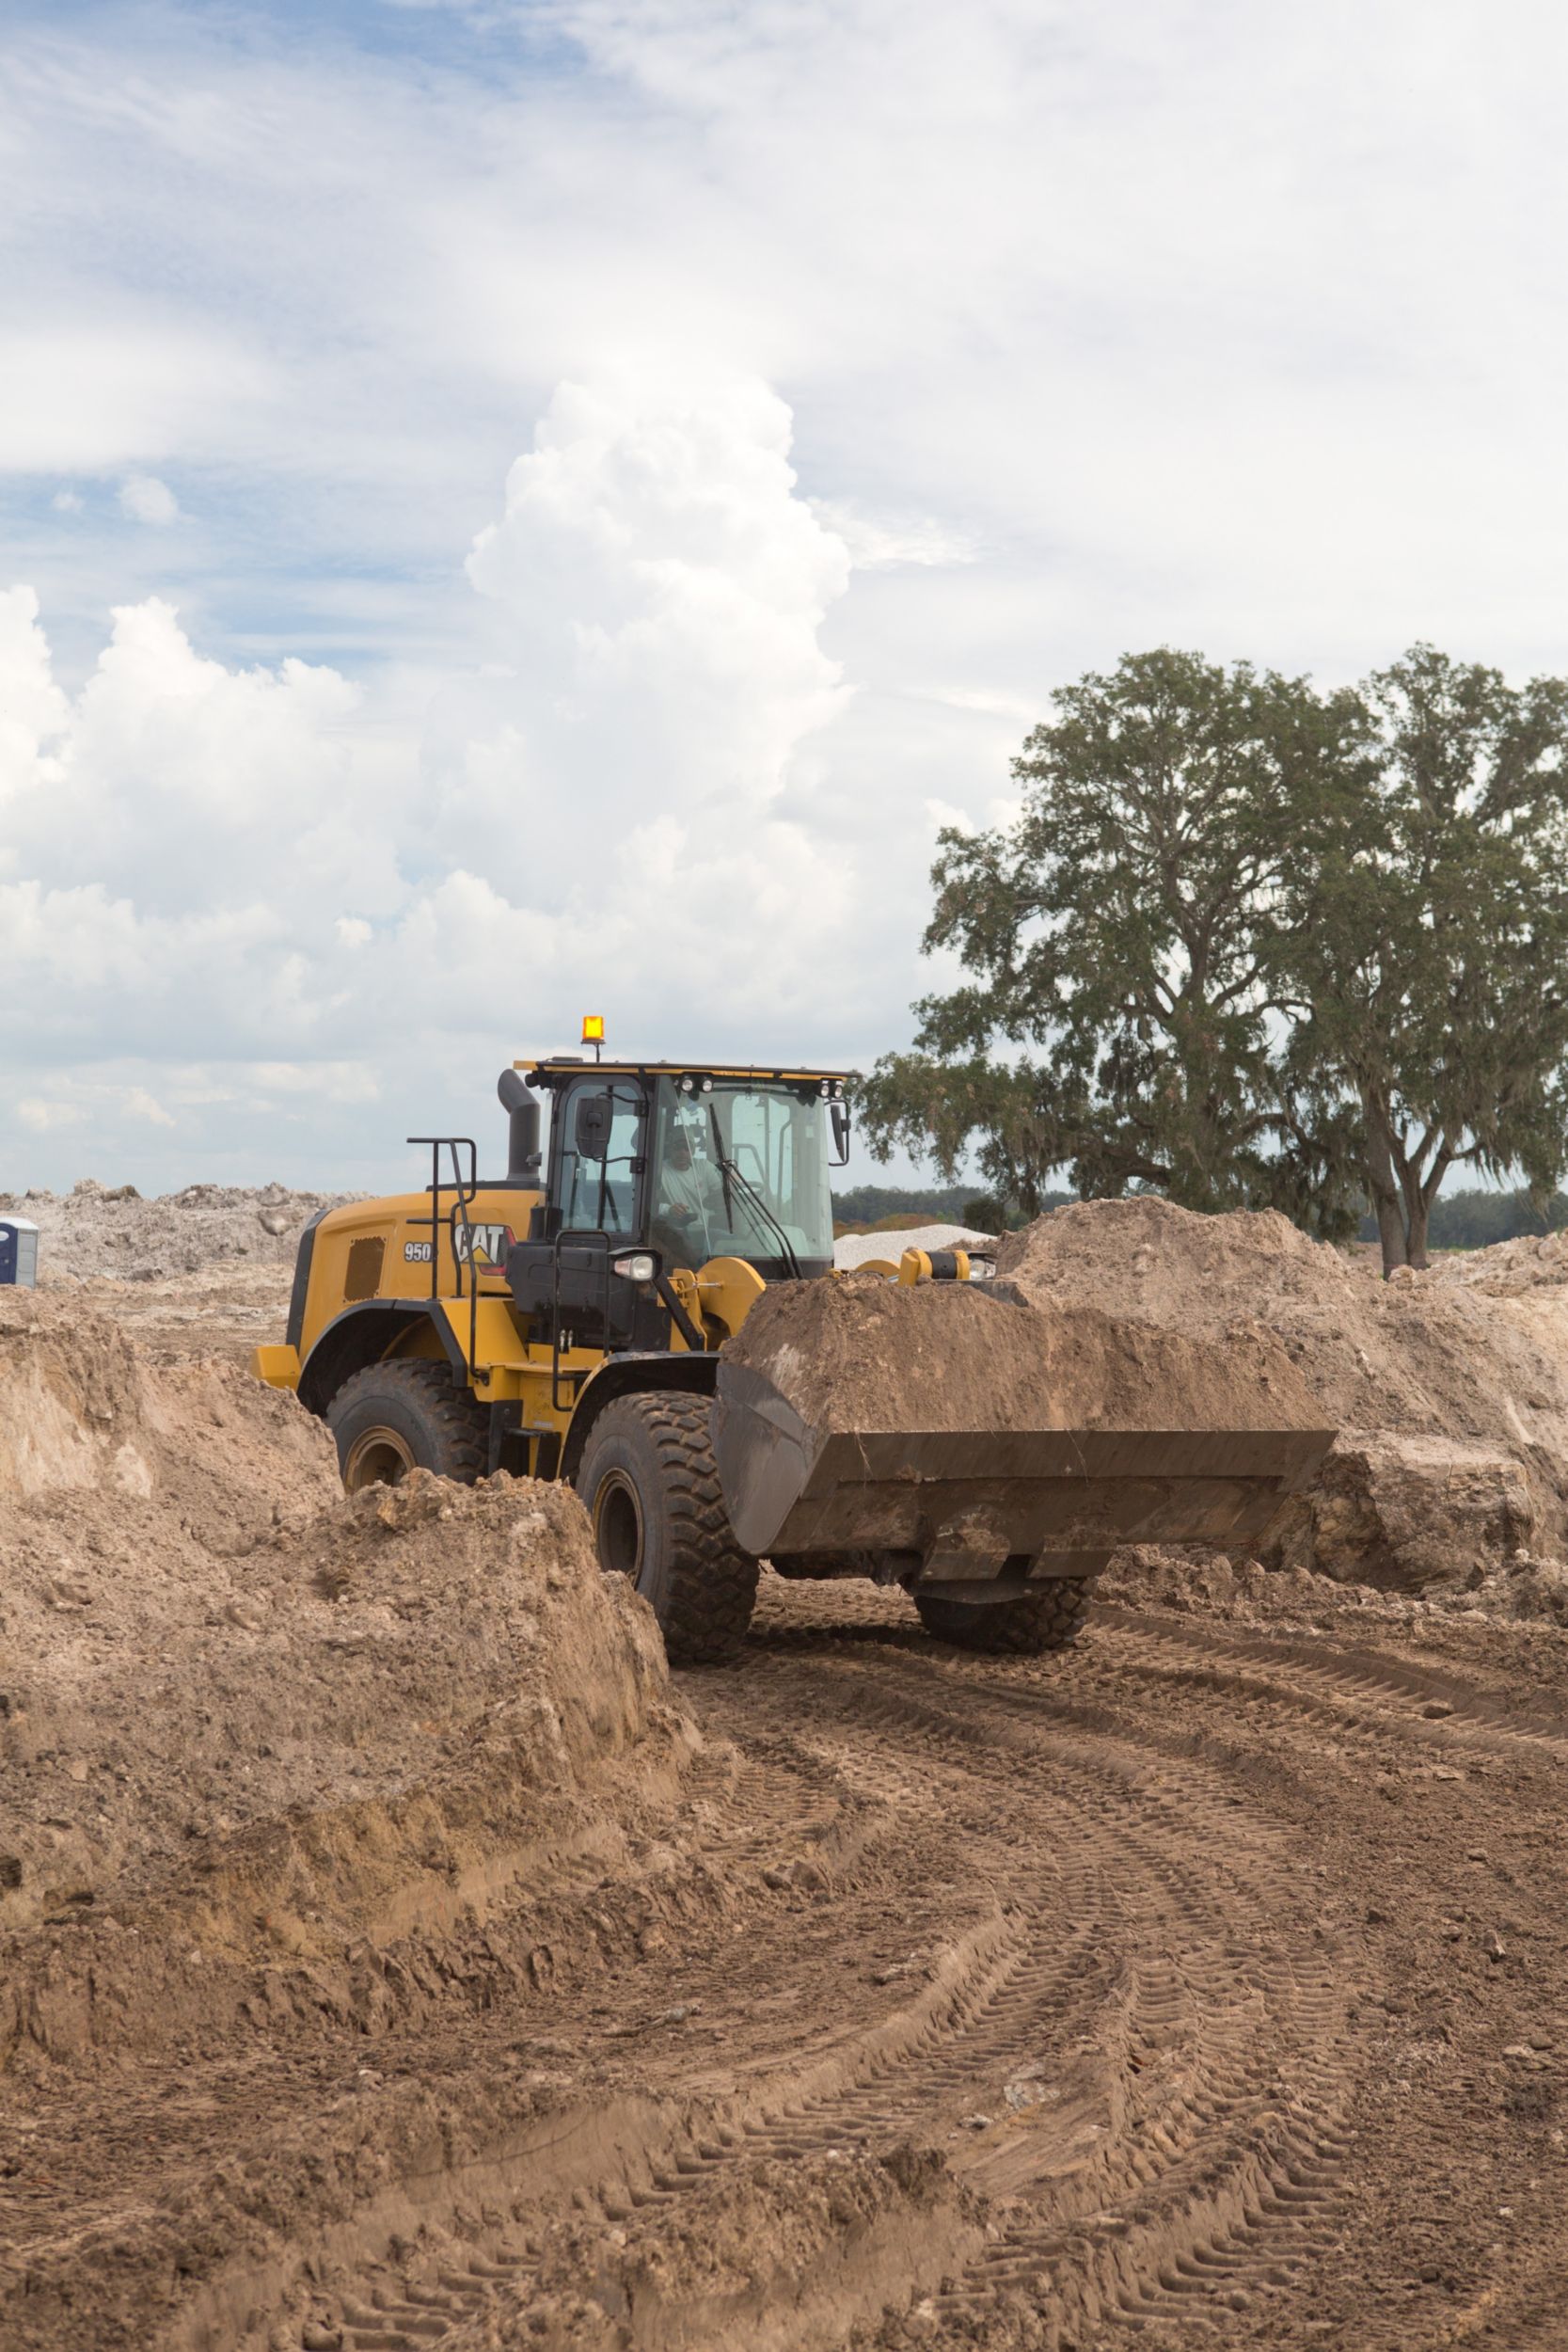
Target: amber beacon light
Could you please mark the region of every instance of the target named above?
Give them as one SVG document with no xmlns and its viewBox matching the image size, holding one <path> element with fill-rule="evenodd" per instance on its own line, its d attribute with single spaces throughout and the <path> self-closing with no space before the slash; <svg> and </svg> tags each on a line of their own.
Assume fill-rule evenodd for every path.
<svg viewBox="0 0 1568 2352">
<path fill-rule="evenodd" d="M 598 1014 L 588 1014 L 583 1017 L 580 1041 L 584 1046 L 593 1044 L 597 1059 L 605 1038 L 605 1018 Z"/>
</svg>

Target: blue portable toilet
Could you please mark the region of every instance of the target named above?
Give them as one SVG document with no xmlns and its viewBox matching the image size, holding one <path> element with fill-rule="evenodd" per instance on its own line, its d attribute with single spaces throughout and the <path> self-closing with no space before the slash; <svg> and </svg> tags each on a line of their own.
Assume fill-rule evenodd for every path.
<svg viewBox="0 0 1568 2352">
<path fill-rule="evenodd" d="M 0 1285 L 36 1286 L 39 1230 L 33 1220 L 8 1214 L 0 1216 Z"/>
</svg>

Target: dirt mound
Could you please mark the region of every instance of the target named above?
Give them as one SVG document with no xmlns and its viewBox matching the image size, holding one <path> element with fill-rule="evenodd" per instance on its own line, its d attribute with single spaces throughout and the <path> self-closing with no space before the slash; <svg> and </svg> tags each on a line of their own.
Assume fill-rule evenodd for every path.
<svg viewBox="0 0 1568 2352">
<path fill-rule="evenodd" d="M 768 1377 L 808 1422 L 879 1431 L 1057 1428 L 1185 1429 L 1317 1426 L 1317 1408 L 1284 1349 L 1264 1330 L 1236 1330 L 1223 1349 L 1177 1332 L 1115 1317 L 1088 1305 L 1037 1310 L 1008 1285 L 936 1283 L 903 1287 L 868 1276 L 770 1289 L 724 1352 L 729 1359 Z"/>
<path fill-rule="evenodd" d="M 1169 1611 L 1242 1625 L 1309 1631 L 1354 1629 L 1358 1621 L 1412 1628 L 1484 1626 L 1496 1632 L 1508 1623 L 1530 1628 L 1553 1640 L 1555 1628 L 1568 1629 L 1568 1565 L 1518 1550 L 1489 1565 L 1479 1580 L 1457 1586 L 1449 1579 L 1420 1593 L 1354 1581 L 1275 1557 L 1274 1565 L 1196 1546 L 1182 1548 L 1127 1547 L 1096 1581 L 1096 1598 L 1140 1610 Z"/>
<path fill-rule="evenodd" d="M 65 1297 L 0 1289 L 0 1500 L 32 1507 L 27 1517 L 8 1508 L 0 1521 L 0 1561 L 24 1551 L 34 1560 L 53 1553 L 52 1528 L 70 1554 L 95 1557 L 109 1570 L 145 1558 L 148 1543 L 173 1542 L 170 1563 L 194 1547 L 202 1558 L 321 1506 L 338 1492 L 333 1452 L 322 1426 L 281 1392 L 266 1390 L 232 1364 L 192 1359 L 156 1367 L 148 1362 L 116 1320 Z"/>
<path fill-rule="evenodd" d="M 482 1901 L 533 1854 L 611 1834 L 602 1797 L 609 1779 L 632 1788 L 676 1756 L 686 1733 L 667 1700 L 664 1657 L 651 1614 L 623 1585 L 601 1577 L 575 1495 L 503 1478 L 471 1490 L 418 1474 L 402 1488 L 342 1499 L 327 1434 L 294 1403 L 225 1364 L 150 1365 L 108 1324 L 71 1316 L 66 1300 L 8 1300 L 0 1336 L 0 1771 L 7 1789 L 0 1862 L 0 2048 L 27 2034 L 52 2047 L 156 2029 L 136 2003 L 162 1984 L 151 1946 L 217 1959 L 340 1950 L 357 1934 L 390 1935 Z M 87 2010 L 39 2000 L 49 1929 L 87 1921 L 94 1932 L 71 1947 L 98 1990 Z M 112 2026 L 94 2024 L 115 1984 Z M 134 1926 L 139 1950 L 106 1939 Z"/>
<path fill-rule="evenodd" d="M 360 1196 L 292 1191 L 277 1183 L 255 1188 L 194 1184 L 169 1195 L 144 1200 L 133 1186 L 108 1187 L 88 1177 L 64 1196 L 38 1190 L 0 1199 L 0 1211 L 12 1206 L 38 1225 L 40 1283 L 107 1276 L 140 1281 L 192 1272 L 215 1263 L 247 1259 L 265 1263 L 293 1263 L 301 1230 L 318 1211 Z"/>
<path fill-rule="evenodd" d="M 1537 1291 L 1568 1289 L 1568 1230 L 1543 1236 L 1522 1236 L 1478 1250 L 1440 1252 L 1423 1278 L 1479 1291 L 1497 1296 L 1520 1296 Z"/>
<path fill-rule="evenodd" d="M 1568 1250 L 1515 1242 L 1385 1284 L 1360 1258 L 1314 1242 L 1274 1212 L 1201 1216 L 1152 1198 L 1064 1207 L 998 1245 L 998 1271 L 1039 1307 L 1096 1304 L 1137 1323 L 1214 1337 L 1266 1322 L 1339 1438 L 1319 1482 L 1283 1521 L 1272 1557 L 1289 1565 L 1395 1587 L 1481 1581 L 1526 1550 L 1556 1556 L 1568 1549 Z"/>
</svg>

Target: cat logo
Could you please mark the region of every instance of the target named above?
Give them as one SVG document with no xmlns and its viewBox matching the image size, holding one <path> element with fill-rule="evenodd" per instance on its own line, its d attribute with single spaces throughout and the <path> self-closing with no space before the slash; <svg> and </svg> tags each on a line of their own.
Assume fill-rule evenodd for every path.
<svg viewBox="0 0 1568 2352">
<path fill-rule="evenodd" d="M 511 1228 L 503 1224 L 473 1224 L 467 1227 L 453 1219 L 453 1252 L 458 1263 L 471 1263 L 476 1268 L 503 1267 L 507 1250 L 513 1246 L 515 1237 Z"/>
</svg>

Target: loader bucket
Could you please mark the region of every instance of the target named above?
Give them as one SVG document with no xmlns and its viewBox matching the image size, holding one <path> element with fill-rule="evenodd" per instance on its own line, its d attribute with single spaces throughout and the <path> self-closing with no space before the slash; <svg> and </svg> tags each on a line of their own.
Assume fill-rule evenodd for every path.
<svg viewBox="0 0 1568 2352">
<path fill-rule="evenodd" d="M 815 1427 L 757 1371 L 720 1361 L 713 1438 L 721 1488 L 736 1538 L 752 1554 L 897 1553 L 918 1559 L 924 1578 L 993 1575 L 1005 1561 L 1031 1560 L 1034 1574 L 1085 1574 L 1119 1545 L 1205 1542 L 1228 1547 L 1256 1542 L 1289 1494 L 1311 1477 L 1332 1444 L 1333 1431 L 1298 1429 L 1149 1430 L 1053 1428 L 887 1432 Z"/>
</svg>

